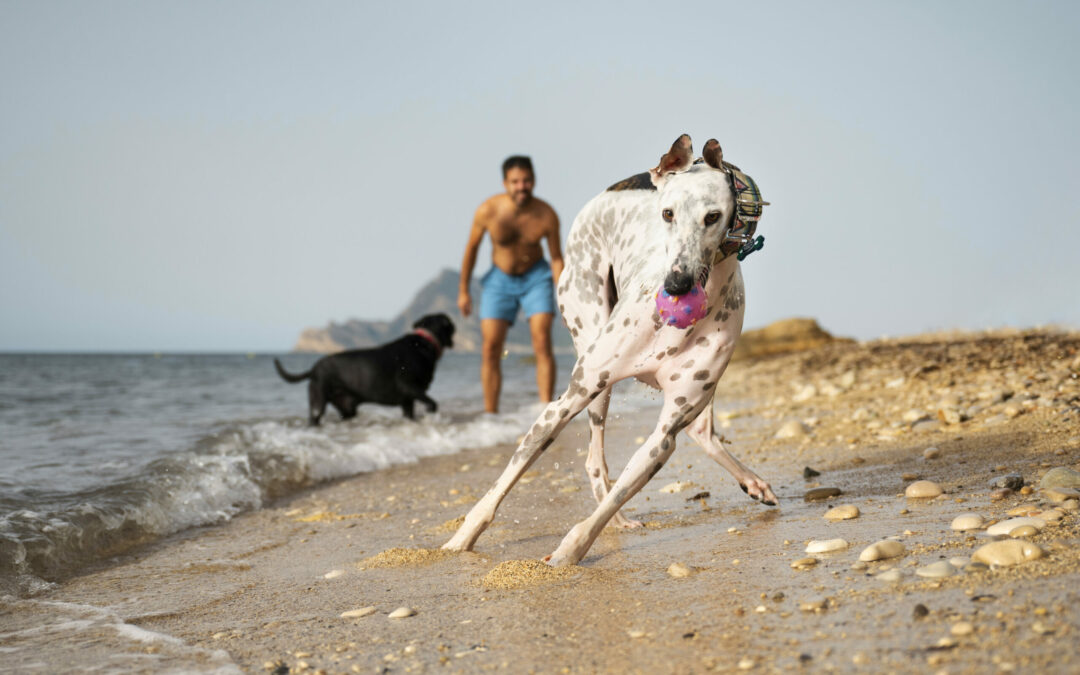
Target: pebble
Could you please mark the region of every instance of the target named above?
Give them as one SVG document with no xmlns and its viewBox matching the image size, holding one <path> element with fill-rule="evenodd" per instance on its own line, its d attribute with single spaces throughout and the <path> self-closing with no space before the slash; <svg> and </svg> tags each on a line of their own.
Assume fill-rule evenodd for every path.
<svg viewBox="0 0 1080 675">
<path fill-rule="evenodd" d="M 344 612 L 340 615 L 340 618 L 361 618 L 375 613 L 378 609 L 374 606 L 369 606 L 367 607 L 351 610 Z"/>
<path fill-rule="evenodd" d="M 417 614 L 417 610 L 407 607 L 400 607 L 388 615 L 388 618 L 393 619 L 407 618 Z"/>
<path fill-rule="evenodd" d="M 1075 488 L 1061 487 L 1050 487 L 1041 489 L 1041 494 L 1054 503 L 1060 503 L 1072 500 L 1074 501 L 1080 499 L 1080 490 Z"/>
<path fill-rule="evenodd" d="M 1056 523 L 1063 519 L 1065 515 L 1065 511 L 1055 507 L 1046 511 L 1037 512 L 1032 515 L 1032 518 L 1042 520 L 1048 523 Z"/>
<path fill-rule="evenodd" d="M 857 518 L 860 514 L 858 507 L 854 505 L 840 505 L 830 509 L 824 514 L 824 518 L 831 521 L 837 521 Z"/>
<path fill-rule="evenodd" d="M 899 569 L 892 569 L 875 576 L 875 578 L 883 582 L 892 583 L 898 582 L 903 578 Z"/>
<path fill-rule="evenodd" d="M 1040 486 L 1044 488 L 1056 487 L 1075 488 L 1080 488 L 1080 472 L 1066 467 L 1057 467 L 1049 470 L 1043 477 L 1040 482 Z"/>
<path fill-rule="evenodd" d="M 980 562 L 988 565 L 1009 566 L 1018 564 L 1043 557 L 1044 551 L 1036 544 L 1022 540 L 1011 539 L 994 542 L 980 547 L 972 556 L 973 562 Z"/>
<path fill-rule="evenodd" d="M 1029 516 L 1040 511 L 1039 507 L 1029 504 L 1025 504 L 1013 508 L 1006 512 L 1008 516 Z"/>
<path fill-rule="evenodd" d="M 1008 533 L 1010 538 L 1014 539 L 1028 537 L 1032 536 L 1038 533 L 1039 530 L 1033 526 L 1029 525 L 1023 525 L 1013 529 Z"/>
<path fill-rule="evenodd" d="M 1000 488 L 992 491 L 990 495 L 991 501 L 1000 501 L 1012 495 L 1014 491 L 1008 488 Z"/>
<path fill-rule="evenodd" d="M 670 483 L 659 489 L 660 493 L 677 493 L 696 486 L 692 481 L 675 481 L 677 482 Z"/>
<path fill-rule="evenodd" d="M 941 495 L 943 491 L 940 485 L 932 481 L 925 480 L 922 480 L 909 484 L 905 490 L 905 496 L 909 498 L 933 498 Z"/>
<path fill-rule="evenodd" d="M 803 478 L 807 480 L 821 475 L 820 472 L 806 465 L 803 470 Z"/>
<path fill-rule="evenodd" d="M 684 578 L 689 576 L 692 574 L 692 570 L 687 566 L 680 562 L 674 562 L 667 569 L 667 574 L 673 578 Z"/>
<path fill-rule="evenodd" d="M 986 563 L 980 562 L 972 562 L 964 566 L 963 570 L 965 573 L 969 573 L 985 571 L 989 569 L 989 567 Z"/>
<path fill-rule="evenodd" d="M 941 578 L 949 576 L 955 573 L 955 569 L 948 561 L 942 560 L 920 568 L 916 569 L 916 575 L 926 578 Z"/>
<path fill-rule="evenodd" d="M 974 627 L 970 622 L 964 621 L 959 621 L 951 626 L 950 633 L 954 636 L 960 637 L 970 635 L 974 632 Z"/>
<path fill-rule="evenodd" d="M 949 408 L 940 408 L 937 412 L 938 419 L 945 423 L 952 425 L 958 424 L 963 421 L 963 417 L 957 408 Z"/>
<path fill-rule="evenodd" d="M 752 659 L 748 658 L 744 658 L 739 661 L 737 665 L 740 670 L 749 670 L 754 668 L 756 664 Z"/>
<path fill-rule="evenodd" d="M 637 639 L 645 636 L 645 631 L 637 630 L 628 631 L 628 636 L 632 639 Z"/>
<path fill-rule="evenodd" d="M 1014 491 L 1022 488 L 1024 484 L 1024 480 L 1021 474 L 1012 473 L 1006 475 L 997 477 L 991 480 L 992 487 L 999 488 L 1007 488 Z"/>
<path fill-rule="evenodd" d="M 924 604 L 920 603 L 915 605 L 913 609 L 913 618 L 920 619 L 926 617 L 929 613 L 928 608 Z"/>
<path fill-rule="evenodd" d="M 806 612 L 818 612 L 823 611 L 827 608 L 828 600 L 826 599 L 818 599 L 814 600 L 806 601 L 800 603 L 799 610 Z"/>
<path fill-rule="evenodd" d="M 803 423 L 797 420 L 789 420 L 780 427 L 775 434 L 775 439 L 783 439 L 804 438 L 808 436 L 809 430 Z"/>
<path fill-rule="evenodd" d="M 811 568 L 818 564 L 818 560 L 811 557 L 805 557 L 797 560 L 791 563 L 791 568 L 803 570 Z"/>
<path fill-rule="evenodd" d="M 951 524 L 951 529 L 958 531 L 966 531 L 980 529 L 984 526 L 984 520 L 981 515 L 974 513 L 965 513 L 954 518 Z"/>
<path fill-rule="evenodd" d="M 1019 518 L 1013 518 L 996 523 L 987 528 L 987 534 L 994 536 L 1008 535 L 1012 530 L 1022 526 L 1029 525 L 1041 530 L 1046 525 L 1046 521 L 1039 518 L 1029 517 L 1021 517 Z"/>
<path fill-rule="evenodd" d="M 867 547 L 860 553 L 859 560 L 865 562 L 869 562 L 901 556 L 905 554 L 905 548 L 903 544 L 899 542 L 890 540 L 882 540 Z"/>
<path fill-rule="evenodd" d="M 847 549 L 850 545 L 843 539 L 838 538 L 826 540 L 812 540 L 806 545 L 805 553 L 824 553 L 837 551 Z"/>
<path fill-rule="evenodd" d="M 340 569 L 336 569 L 330 571 L 323 575 L 325 579 L 332 579 L 343 575 L 345 571 Z"/>
<path fill-rule="evenodd" d="M 906 482 L 914 481 L 919 479 L 920 475 L 916 473 L 910 472 L 906 472 L 902 474 L 901 479 Z"/>
<path fill-rule="evenodd" d="M 924 459 L 931 460 L 937 459 L 941 456 L 941 452 L 939 448 L 933 446 L 927 448 L 923 451 L 923 455 Z"/>
<path fill-rule="evenodd" d="M 804 500 L 808 502 L 824 500 L 842 494 L 842 490 L 836 487 L 818 487 L 807 491 L 804 495 Z"/>
<path fill-rule="evenodd" d="M 970 558 L 958 556 L 956 556 L 949 559 L 950 564 L 958 569 L 962 569 L 970 562 Z"/>
</svg>

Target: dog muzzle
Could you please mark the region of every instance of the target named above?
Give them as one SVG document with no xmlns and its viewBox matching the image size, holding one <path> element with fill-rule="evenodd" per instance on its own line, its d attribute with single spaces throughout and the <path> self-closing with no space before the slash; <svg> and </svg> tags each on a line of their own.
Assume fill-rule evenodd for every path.
<svg viewBox="0 0 1080 675">
<path fill-rule="evenodd" d="M 771 204 L 762 199 L 760 189 L 752 178 L 733 165 L 726 162 L 724 163 L 735 198 L 736 208 L 732 226 L 725 235 L 712 263 L 717 263 L 733 254 L 737 255 L 740 262 L 752 253 L 764 247 L 764 236 L 755 236 L 757 225 L 763 213 L 763 207 Z"/>
</svg>

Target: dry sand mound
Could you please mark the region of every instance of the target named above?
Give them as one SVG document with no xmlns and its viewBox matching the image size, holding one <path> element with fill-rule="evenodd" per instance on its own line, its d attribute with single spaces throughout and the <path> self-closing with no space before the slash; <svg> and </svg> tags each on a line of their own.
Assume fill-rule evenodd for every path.
<svg viewBox="0 0 1080 675">
<path fill-rule="evenodd" d="M 582 568 L 575 566 L 553 568 L 538 560 L 511 560 L 501 563 L 484 576 L 481 583 L 485 588 L 494 589 L 516 589 L 555 582 L 571 578 L 583 572 Z"/>
</svg>

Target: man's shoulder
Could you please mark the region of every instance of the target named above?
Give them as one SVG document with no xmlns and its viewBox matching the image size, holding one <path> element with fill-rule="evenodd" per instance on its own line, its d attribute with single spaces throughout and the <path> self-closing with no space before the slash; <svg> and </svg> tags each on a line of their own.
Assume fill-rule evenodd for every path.
<svg viewBox="0 0 1080 675">
<path fill-rule="evenodd" d="M 537 214 L 543 217 L 548 217 L 557 218 L 557 215 L 553 207 L 545 201 L 534 196 L 531 200 L 533 204 Z"/>
</svg>

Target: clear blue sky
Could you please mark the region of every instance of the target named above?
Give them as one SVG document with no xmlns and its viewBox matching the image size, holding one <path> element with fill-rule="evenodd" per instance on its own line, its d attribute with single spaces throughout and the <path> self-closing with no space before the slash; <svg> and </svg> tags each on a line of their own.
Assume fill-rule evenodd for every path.
<svg viewBox="0 0 1080 675">
<path fill-rule="evenodd" d="M 1080 4 L 1072 2 L 711 2 L 689 3 L 46 2 L 0 1 L 0 350 L 285 350 L 303 328 L 352 317 L 391 318 L 440 268 L 458 268 L 475 206 L 500 188 L 499 164 L 508 153 L 531 153 L 538 172 L 537 194 L 557 208 L 565 233 L 582 204 L 612 182 L 649 167 L 681 132 L 692 134 L 697 151 L 709 137 L 719 138 L 727 158 L 755 177 L 772 205 L 761 224 L 767 247 L 745 261 L 749 328 L 788 316 L 814 316 L 832 332 L 863 338 L 945 329 L 1080 323 Z"/>
</svg>

